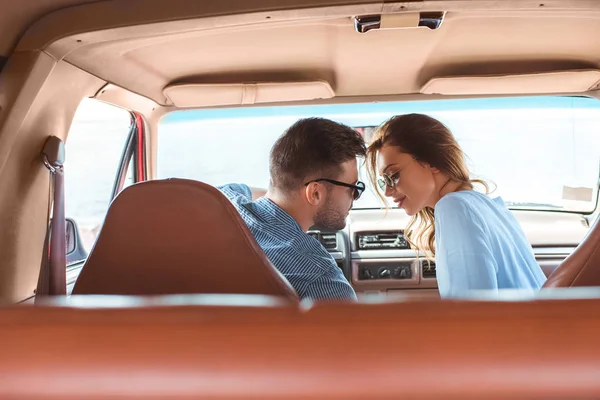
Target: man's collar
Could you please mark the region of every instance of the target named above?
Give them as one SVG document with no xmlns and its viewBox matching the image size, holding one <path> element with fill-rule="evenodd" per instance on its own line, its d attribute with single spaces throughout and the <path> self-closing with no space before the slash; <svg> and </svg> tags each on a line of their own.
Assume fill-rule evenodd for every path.
<svg viewBox="0 0 600 400">
<path fill-rule="evenodd" d="M 270 221 L 281 223 L 292 226 L 305 234 L 301 227 L 298 223 L 293 217 L 280 207 L 271 200 L 265 197 L 261 197 L 254 202 L 259 205 L 260 205 L 262 210 L 264 210 L 266 215 Z"/>
</svg>

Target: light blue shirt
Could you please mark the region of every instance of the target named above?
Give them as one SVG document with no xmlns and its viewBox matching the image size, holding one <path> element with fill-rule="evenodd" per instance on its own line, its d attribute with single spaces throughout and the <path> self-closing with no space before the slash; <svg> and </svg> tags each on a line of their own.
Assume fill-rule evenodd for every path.
<svg viewBox="0 0 600 400">
<path fill-rule="evenodd" d="M 486 195 L 472 190 L 450 193 L 442 197 L 435 207 L 436 273 L 441 297 L 459 297 L 465 295 L 471 290 L 530 289 L 539 289 L 546 280 L 544 273 L 536 261 L 532 248 L 519 223 L 500 197 L 492 199 Z"/>
<path fill-rule="evenodd" d="M 286 212 L 270 200 L 264 197 L 252 202 L 251 189 L 247 185 L 231 184 L 219 188 L 223 194 L 229 198 L 238 211 L 260 246 L 272 263 L 287 279 L 302 299 L 343 299 L 356 300 L 356 294 L 329 252 L 323 246 L 320 242 L 303 231 L 297 222 Z"/>
</svg>

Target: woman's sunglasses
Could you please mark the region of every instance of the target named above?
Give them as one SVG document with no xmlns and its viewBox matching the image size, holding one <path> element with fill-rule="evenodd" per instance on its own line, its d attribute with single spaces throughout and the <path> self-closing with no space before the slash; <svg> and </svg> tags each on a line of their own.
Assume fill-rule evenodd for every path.
<svg viewBox="0 0 600 400">
<path fill-rule="evenodd" d="M 305 183 L 305 187 L 306 186 L 311 183 L 324 181 L 338 186 L 346 187 L 354 189 L 353 192 L 353 199 L 358 200 L 361 196 L 365 188 L 365 184 L 359 180 L 355 185 L 337 181 L 331 179 L 321 178 L 317 179 Z"/>
<path fill-rule="evenodd" d="M 399 180 L 399 172 L 397 172 L 389 176 L 383 173 L 382 177 L 377 180 L 378 185 L 381 190 L 385 190 L 386 186 L 390 188 L 390 189 L 395 187 L 398 184 Z"/>
<path fill-rule="evenodd" d="M 413 157 L 413 159 L 396 172 L 390 175 L 384 174 L 376 181 L 378 185 L 381 190 L 385 190 L 386 186 L 392 189 L 399 183 L 400 175 L 401 171 L 405 169 L 413 161 L 417 161 L 417 157 Z"/>
</svg>

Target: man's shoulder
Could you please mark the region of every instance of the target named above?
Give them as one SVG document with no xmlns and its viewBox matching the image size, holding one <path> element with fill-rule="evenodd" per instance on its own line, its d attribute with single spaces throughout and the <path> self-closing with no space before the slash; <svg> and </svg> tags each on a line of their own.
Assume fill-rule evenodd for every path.
<svg viewBox="0 0 600 400">
<path fill-rule="evenodd" d="M 292 262 L 299 267 L 304 268 L 309 265 L 313 266 L 314 272 L 318 270 L 324 270 L 336 265 L 332 256 L 317 240 L 303 232 L 293 233 L 290 230 L 274 232 L 275 227 L 268 225 L 266 229 L 276 234 L 276 240 L 272 240 L 268 249 L 264 249 L 272 256 Z"/>
<path fill-rule="evenodd" d="M 225 185 L 216 187 L 219 190 L 234 203 L 247 202 L 252 202 L 252 194 L 251 190 L 247 185 L 243 184 L 229 184 Z"/>
<path fill-rule="evenodd" d="M 292 242 L 292 244 L 297 252 L 308 262 L 317 265 L 326 270 L 332 267 L 337 267 L 332 255 L 328 252 L 318 240 L 307 234 L 297 236 Z"/>
</svg>

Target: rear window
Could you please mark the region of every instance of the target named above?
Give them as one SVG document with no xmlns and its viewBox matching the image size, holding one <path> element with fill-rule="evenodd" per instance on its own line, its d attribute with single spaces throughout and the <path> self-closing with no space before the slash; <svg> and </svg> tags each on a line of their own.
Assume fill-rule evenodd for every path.
<svg viewBox="0 0 600 400">
<path fill-rule="evenodd" d="M 584 212 L 592 212 L 596 206 L 600 161 L 600 102 L 594 99 L 579 97 L 529 97 L 522 98 L 480 99 L 282 107 L 268 107 L 182 111 L 174 112 L 163 118 L 159 126 L 157 165 L 158 178 L 177 177 L 199 180 L 215 186 L 235 182 L 266 188 L 269 182 L 268 160 L 270 148 L 281 134 L 298 118 L 316 116 L 328 118 L 360 129 L 368 142 L 372 129 L 393 115 L 417 112 L 437 118 L 449 127 L 464 150 L 473 178 L 483 179 L 490 183 L 495 195 L 502 196 L 510 208 L 514 208 Z M 359 209 L 384 207 L 367 181 L 365 168 L 361 163 L 361 176 L 369 188 L 354 207 Z"/>
</svg>

